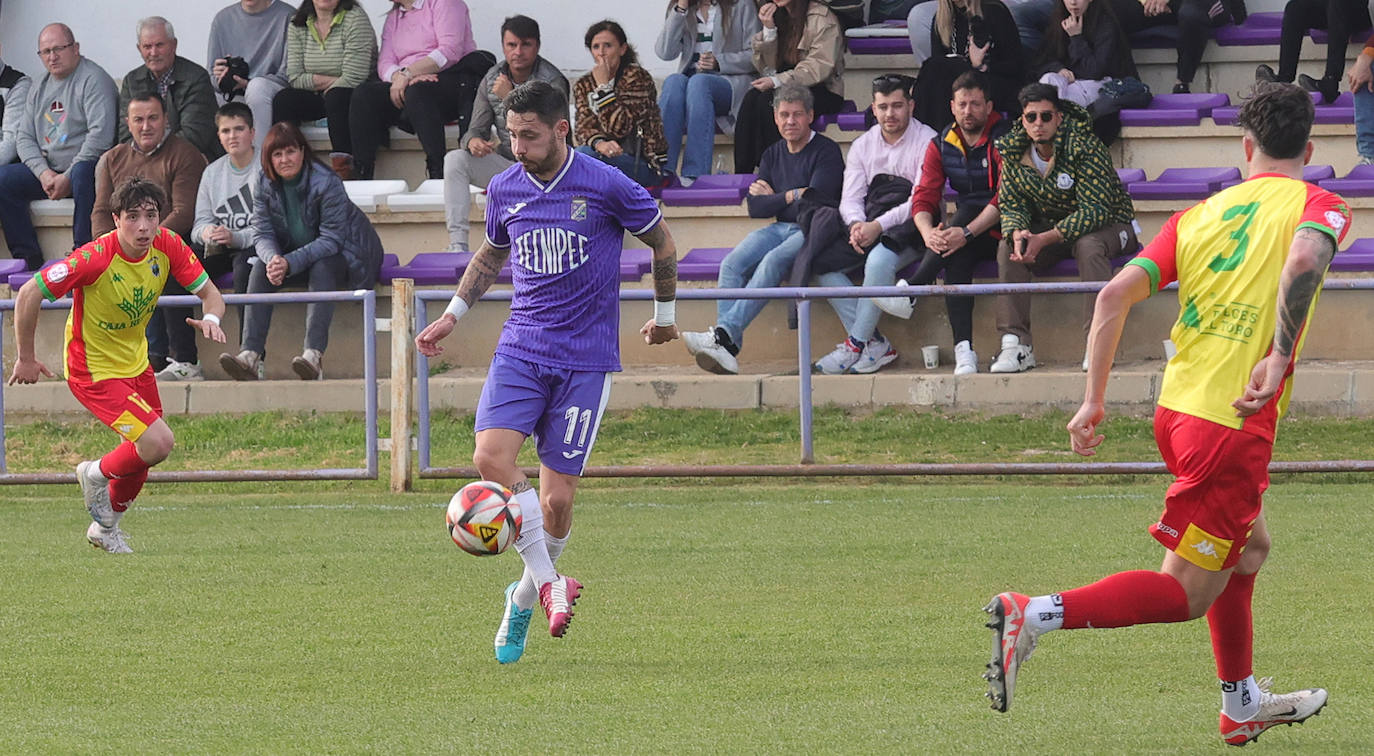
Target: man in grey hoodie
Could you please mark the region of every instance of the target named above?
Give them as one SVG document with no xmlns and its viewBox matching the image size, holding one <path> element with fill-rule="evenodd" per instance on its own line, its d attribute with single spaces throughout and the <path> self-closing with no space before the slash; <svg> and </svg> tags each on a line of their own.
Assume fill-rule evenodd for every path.
<svg viewBox="0 0 1374 756">
<path fill-rule="evenodd" d="M 95 168 L 98 158 L 113 145 L 116 132 L 118 94 L 115 82 L 99 65 L 80 55 L 80 47 L 67 24 L 56 23 L 43 27 L 38 39 L 39 56 L 47 72 L 32 84 L 27 101 L 27 118 L 16 132 L 19 163 L 0 166 L 0 222 L 12 256 L 24 259 L 31 270 L 40 267 L 44 259 L 28 209 L 31 200 L 74 198 L 73 233 L 74 248 L 91 241 L 91 217 L 95 196 Z"/>
</svg>

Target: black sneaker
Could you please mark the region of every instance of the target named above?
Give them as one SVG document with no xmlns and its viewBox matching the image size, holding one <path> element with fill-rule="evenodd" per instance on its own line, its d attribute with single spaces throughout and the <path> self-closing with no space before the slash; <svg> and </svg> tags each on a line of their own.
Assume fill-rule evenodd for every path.
<svg viewBox="0 0 1374 756">
<path fill-rule="evenodd" d="M 1256 83 L 1265 82 L 1271 83 L 1280 81 L 1272 67 L 1267 64 L 1259 64 L 1255 71 L 1255 79 Z"/>
<path fill-rule="evenodd" d="M 1339 80 L 1331 77 L 1323 77 L 1320 81 L 1305 74 L 1300 74 L 1298 78 L 1298 84 L 1306 91 L 1320 93 L 1325 104 L 1329 104 L 1335 101 L 1339 94 Z"/>
<path fill-rule="evenodd" d="M 1191 93 L 1190 83 L 1179 82 L 1174 85 L 1172 89 L 1172 94 L 1186 94 Z"/>
</svg>

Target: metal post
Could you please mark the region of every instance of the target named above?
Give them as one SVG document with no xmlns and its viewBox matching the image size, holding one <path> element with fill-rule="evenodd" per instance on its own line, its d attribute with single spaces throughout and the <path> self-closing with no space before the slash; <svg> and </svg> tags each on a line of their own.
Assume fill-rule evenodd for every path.
<svg viewBox="0 0 1374 756">
<path fill-rule="evenodd" d="M 4 333 L 4 311 L 0 309 L 0 475 L 7 474 L 5 447 L 5 431 L 4 388 L 8 381 L 8 377 L 3 375 Z"/>
<path fill-rule="evenodd" d="M 416 375 L 417 381 L 418 439 L 418 462 L 421 477 L 429 466 L 431 461 L 430 432 L 429 365 L 427 356 L 417 353 Z M 417 290 L 413 296 L 414 332 L 418 334 L 428 325 L 426 302 Z"/>
<path fill-rule="evenodd" d="M 798 352 L 800 399 L 799 404 L 800 420 L 801 452 L 800 463 L 805 464 L 814 463 L 813 435 L 812 431 L 813 419 L 811 370 L 811 344 L 810 301 L 804 299 L 797 302 L 798 332 Z"/>
<path fill-rule="evenodd" d="M 364 365 L 365 372 L 364 381 L 366 434 L 365 435 L 366 471 L 369 478 L 374 479 L 378 476 L 378 417 L 376 333 L 376 295 L 374 290 L 365 290 L 357 292 L 363 295 L 362 303 L 363 307 Z"/>
<path fill-rule="evenodd" d="M 392 307 L 391 322 L 391 467 L 390 486 L 392 492 L 400 493 L 412 490 L 411 459 L 411 423 L 413 360 L 415 349 L 413 343 L 413 320 L 414 286 L 412 279 L 394 279 L 392 283 L 391 302 Z"/>
</svg>

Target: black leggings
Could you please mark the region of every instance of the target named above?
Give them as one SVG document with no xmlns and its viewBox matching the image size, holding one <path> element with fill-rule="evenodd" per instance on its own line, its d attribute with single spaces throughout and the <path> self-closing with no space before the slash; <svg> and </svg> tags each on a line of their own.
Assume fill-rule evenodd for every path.
<svg viewBox="0 0 1374 756">
<path fill-rule="evenodd" d="M 1348 45 L 1352 33 L 1370 26 L 1370 17 L 1366 3 L 1361 0 L 1289 0 L 1284 9 L 1282 20 L 1278 77 L 1282 81 L 1293 82 L 1297 74 L 1298 60 L 1303 39 L 1309 28 L 1326 29 L 1329 35 L 1324 74 L 1324 78 L 1339 80 L 1343 72 Z"/>
<path fill-rule="evenodd" d="M 460 114 L 461 76 L 456 65 L 437 73 L 438 81 L 413 84 L 406 88 L 403 108 L 397 109 L 390 99 L 390 83 L 379 81 L 365 82 L 356 89 L 350 106 L 349 117 L 355 166 L 364 174 L 361 178 L 370 178 L 379 146 L 389 145 L 389 128 L 395 124 L 417 136 L 425 153 L 427 172 L 431 178 L 441 178 L 443 162 L 446 149 L 444 128 L 447 122 L 457 119 Z"/>
<path fill-rule="evenodd" d="M 1145 15 L 1143 5 L 1137 0 L 1112 0 L 1111 7 L 1116 14 L 1123 31 L 1127 36 L 1141 30 L 1161 26 L 1178 25 L 1176 77 L 1180 83 L 1191 83 L 1194 79 L 1208 42 L 1213 36 L 1214 27 L 1227 23 L 1229 16 L 1223 15 L 1215 19 L 1208 15 L 1215 0 L 1170 0 L 1168 13 L 1150 17 Z"/>
<path fill-rule="evenodd" d="M 332 152 L 351 154 L 353 149 L 349 120 L 350 116 L 349 107 L 353 92 L 353 88 L 330 88 L 322 93 L 289 87 L 278 92 L 273 99 L 273 122 L 287 121 L 298 125 L 303 121 L 313 121 L 323 117 L 327 120 Z"/>
<path fill-rule="evenodd" d="M 765 150 L 781 138 L 773 117 L 773 97 L 776 90 L 762 91 L 750 88 L 743 98 L 737 118 L 734 136 L 735 154 L 735 173 L 740 174 L 754 173 Z M 845 99 L 820 85 L 810 87 L 814 100 L 814 114 L 818 116 L 839 113 Z"/>
</svg>

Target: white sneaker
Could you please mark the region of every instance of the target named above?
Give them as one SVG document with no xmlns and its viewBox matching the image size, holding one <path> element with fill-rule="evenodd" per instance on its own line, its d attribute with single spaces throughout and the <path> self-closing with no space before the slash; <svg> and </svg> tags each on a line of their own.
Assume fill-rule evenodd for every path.
<svg viewBox="0 0 1374 756">
<path fill-rule="evenodd" d="M 681 334 L 690 354 L 694 355 L 697 365 L 708 372 L 725 375 L 736 375 L 739 371 L 737 358 L 719 343 L 715 328 L 706 332 L 689 332 Z"/>
<path fill-rule="evenodd" d="M 891 297 L 872 297 L 871 300 L 881 311 L 902 319 L 909 319 L 914 311 L 915 297 L 899 296 Z M 905 279 L 899 279 L 894 285 L 905 288 L 908 284 Z"/>
<path fill-rule="evenodd" d="M 852 339 L 847 337 L 844 341 L 836 345 L 835 349 L 813 364 L 811 372 L 832 375 L 843 374 L 856 364 L 861 358 L 863 351 Z"/>
<path fill-rule="evenodd" d="M 965 340 L 957 343 L 954 348 L 955 360 L 955 364 L 954 375 L 964 375 L 977 373 L 977 353 L 972 349 L 969 340 Z"/>
<path fill-rule="evenodd" d="M 92 522 L 87 531 L 87 540 L 93 546 L 110 553 L 128 554 L 133 553 L 125 538 L 126 534 L 117 526 L 109 528 L 104 527 L 96 522 Z"/>
<path fill-rule="evenodd" d="M 115 513 L 113 509 L 108 490 L 108 481 L 100 470 L 99 460 L 80 462 L 76 468 L 77 479 L 82 491 L 85 504 L 94 522 L 105 527 L 113 527 L 116 523 Z"/>
<path fill-rule="evenodd" d="M 879 337 L 870 340 L 866 343 L 858 360 L 849 370 L 857 374 L 869 374 L 874 373 L 897 359 L 898 354 L 885 337 Z"/>
<path fill-rule="evenodd" d="M 155 374 L 156 380 L 173 381 L 202 381 L 204 378 L 201 366 L 197 363 L 180 362 L 169 358 L 167 366 Z"/>
<path fill-rule="evenodd" d="M 322 359 L 322 353 L 314 349 L 305 349 L 301 355 L 293 359 L 291 364 L 294 371 L 302 380 L 323 380 Z"/>
<path fill-rule="evenodd" d="M 1032 347 L 1021 345 L 1018 337 L 1012 334 L 1003 334 L 1001 341 L 1001 351 L 990 367 L 990 373 L 1012 373 L 1021 372 L 1035 367 L 1036 363 L 1032 351 Z"/>
<path fill-rule="evenodd" d="M 250 350 L 243 350 L 237 356 L 226 353 L 220 354 L 218 359 L 221 367 L 231 378 L 237 381 L 251 381 L 260 380 L 264 374 L 264 367 L 259 354 Z"/>
</svg>

